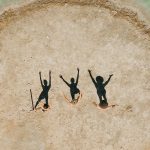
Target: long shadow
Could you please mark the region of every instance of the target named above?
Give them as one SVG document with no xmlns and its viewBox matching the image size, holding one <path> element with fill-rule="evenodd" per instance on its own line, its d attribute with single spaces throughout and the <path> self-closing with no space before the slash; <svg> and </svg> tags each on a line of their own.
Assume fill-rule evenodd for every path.
<svg viewBox="0 0 150 150">
<path fill-rule="evenodd" d="M 100 106 L 108 106 L 108 101 L 107 100 L 105 87 L 109 82 L 111 78 L 113 75 L 113 74 L 109 76 L 108 80 L 104 82 L 104 81 L 103 77 L 99 76 L 96 77 L 96 80 L 94 79 L 92 75 L 92 71 L 90 70 L 88 70 L 90 76 L 92 80 L 92 81 L 94 84 L 97 90 L 97 94 L 99 98 L 100 102 Z"/>
<path fill-rule="evenodd" d="M 35 108 L 36 108 L 40 101 L 44 99 L 45 99 L 44 109 L 45 108 L 46 110 L 49 106 L 48 101 L 48 93 L 51 87 L 51 71 L 49 71 L 49 85 L 47 80 L 43 80 L 43 83 L 42 81 L 41 72 L 39 72 L 41 86 L 43 90 L 42 91 L 36 103 Z"/>
<path fill-rule="evenodd" d="M 71 83 L 69 83 L 64 79 L 62 75 L 60 75 L 60 77 L 66 84 L 70 89 L 70 92 L 72 100 L 73 101 L 77 100 L 75 98 L 76 93 L 77 94 L 80 94 L 80 90 L 77 88 L 79 77 L 79 68 L 77 68 L 77 73 L 78 71 L 76 81 L 75 80 L 72 76 L 72 78 L 70 80 Z"/>
</svg>

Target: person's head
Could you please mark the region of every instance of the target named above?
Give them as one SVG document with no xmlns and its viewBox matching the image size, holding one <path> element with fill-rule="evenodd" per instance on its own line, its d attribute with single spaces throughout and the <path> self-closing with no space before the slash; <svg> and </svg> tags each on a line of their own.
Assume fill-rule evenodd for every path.
<svg viewBox="0 0 150 150">
<path fill-rule="evenodd" d="M 74 83 L 76 81 L 74 80 L 76 79 L 72 78 L 70 79 L 71 83 Z"/>
<path fill-rule="evenodd" d="M 102 78 L 104 77 L 98 76 L 96 78 L 97 83 L 103 83 L 104 79 Z"/>
<path fill-rule="evenodd" d="M 45 86 L 47 86 L 47 80 L 45 80 L 43 81 Z"/>
</svg>

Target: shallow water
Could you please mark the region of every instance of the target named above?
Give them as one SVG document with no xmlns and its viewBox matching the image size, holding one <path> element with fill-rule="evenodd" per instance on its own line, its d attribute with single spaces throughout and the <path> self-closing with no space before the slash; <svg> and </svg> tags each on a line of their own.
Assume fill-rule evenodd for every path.
<svg viewBox="0 0 150 150">
<path fill-rule="evenodd" d="M 143 2 L 144 3 L 148 6 L 150 6 L 150 0 L 142 0 Z"/>
<path fill-rule="evenodd" d="M 145 6 L 146 8 L 150 10 L 150 0 L 139 0 L 140 4 Z"/>
<path fill-rule="evenodd" d="M 0 0 L 0 6 L 2 6 L 13 3 L 17 3 L 18 1 L 22 1 L 20 0 Z"/>
<path fill-rule="evenodd" d="M 0 8 L 2 12 L 3 10 L 3 8 L 14 7 L 19 6 L 23 4 L 29 3 L 34 0 L 0 0 Z"/>
</svg>

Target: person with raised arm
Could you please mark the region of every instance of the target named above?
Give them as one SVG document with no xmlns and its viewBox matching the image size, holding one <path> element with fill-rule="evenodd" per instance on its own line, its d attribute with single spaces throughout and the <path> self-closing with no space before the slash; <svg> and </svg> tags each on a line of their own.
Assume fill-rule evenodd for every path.
<svg viewBox="0 0 150 150">
<path fill-rule="evenodd" d="M 43 90 L 42 91 L 39 97 L 37 103 L 36 101 L 35 110 L 37 106 L 42 99 L 45 99 L 45 103 L 44 107 L 47 108 L 49 107 L 48 100 L 48 93 L 51 87 L 51 71 L 49 71 L 49 85 L 47 80 L 43 80 L 43 83 L 42 81 L 41 72 L 39 72 L 41 86 Z"/>
<path fill-rule="evenodd" d="M 75 82 L 75 79 L 72 77 L 70 80 L 71 83 L 69 83 L 64 79 L 62 75 L 60 75 L 60 77 L 66 84 L 70 89 L 70 92 L 72 99 L 73 102 L 75 100 L 75 96 L 76 94 L 80 94 L 80 90 L 77 88 L 79 77 L 79 68 L 77 68 L 77 77 Z"/>
<path fill-rule="evenodd" d="M 94 83 L 95 87 L 96 87 L 98 96 L 100 101 L 100 105 L 104 105 L 102 104 L 107 105 L 108 105 L 106 94 L 105 86 L 109 83 L 110 80 L 113 75 L 114 74 L 109 75 L 109 77 L 107 81 L 105 83 L 103 77 L 99 76 L 96 77 L 96 80 L 94 79 L 92 75 L 92 71 L 90 70 L 88 70 L 88 71 L 93 83 Z M 104 97 L 104 101 L 103 99 Z"/>
</svg>

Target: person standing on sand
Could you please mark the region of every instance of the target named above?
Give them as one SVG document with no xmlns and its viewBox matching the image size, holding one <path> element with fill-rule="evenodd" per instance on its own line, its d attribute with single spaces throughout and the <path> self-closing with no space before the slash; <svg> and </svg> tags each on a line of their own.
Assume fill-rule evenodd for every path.
<svg viewBox="0 0 150 150">
<path fill-rule="evenodd" d="M 75 96 L 76 94 L 80 94 L 80 90 L 77 88 L 79 77 L 79 68 L 77 68 L 78 73 L 77 74 L 76 83 L 75 80 L 76 79 L 72 78 L 70 79 L 71 83 L 69 83 L 64 79 L 62 75 L 60 75 L 60 78 L 68 85 L 70 89 L 70 92 L 72 99 L 73 102 L 75 100 Z"/>
<path fill-rule="evenodd" d="M 37 102 L 36 101 L 35 110 L 37 106 L 42 99 L 45 99 L 46 103 L 45 103 L 44 107 L 47 108 L 49 107 L 48 100 L 48 93 L 51 87 L 51 71 L 49 71 L 49 86 L 47 80 L 43 80 L 43 83 L 42 81 L 41 72 L 39 72 L 40 79 L 41 85 L 43 90 L 40 95 Z"/>
<path fill-rule="evenodd" d="M 107 99 L 106 96 L 106 92 L 105 87 L 109 82 L 110 80 L 113 75 L 114 74 L 111 74 L 106 82 L 105 83 L 103 77 L 99 76 L 96 77 L 96 82 L 95 79 L 93 77 L 91 72 L 93 71 L 89 70 L 88 71 L 90 76 L 97 90 L 97 93 L 100 101 L 100 105 L 108 105 Z M 103 97 L 104 99 L 105 100 L 102 99 Z"/>
</svg>

